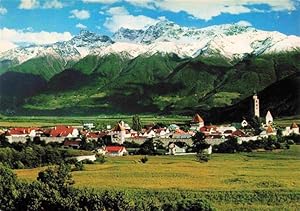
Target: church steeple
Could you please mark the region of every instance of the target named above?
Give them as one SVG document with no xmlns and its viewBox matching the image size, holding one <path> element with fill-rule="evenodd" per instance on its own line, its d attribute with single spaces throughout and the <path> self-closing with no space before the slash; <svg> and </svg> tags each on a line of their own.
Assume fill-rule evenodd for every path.
<svg viewBox="0 0 300 211">
<path fill-rule="evenodd" d="M 253 95 L 253 99 L 254 103 L 253 101 L 254 105 L 254 116 L 259 117 L 260 117 L 260 114 L 259 101 L 257 94 L 256 93 Z"/>
</svg>

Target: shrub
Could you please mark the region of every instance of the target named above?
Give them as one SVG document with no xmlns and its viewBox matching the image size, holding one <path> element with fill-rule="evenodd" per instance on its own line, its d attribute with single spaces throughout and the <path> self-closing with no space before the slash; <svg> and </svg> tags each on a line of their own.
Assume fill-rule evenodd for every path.
<svg viewBox="0 0 300 211">
<path fill-rule="evenodd" d="M 143 163 L 146 163 L 148 161 L 148 157 L 147 156 L 143 156 L 145 157 L 142 157 L 140 161 Z"/>
<path fill-rule="evenodd" d="M 106 159 L 104 155 L 97 155 L 96 162 L 101 163 L 102 164 L 106 162 Z"/>
<path fill-rule="evenodd" d="M 77 162 L 76 161 L 74 170 L 77 171 L 83 171 L 84 169 L 84 164 L 81 162 Z"/>
<path fill-rule="evenodd" d="M 207 155 L 209 154 L 202 152 L 200 152 L 196 154 L 196 157 L 197 161 L 202 162 L 208 162 L 210 159 L 210 155 Z"/>
<path fill-rule="evenodd" d="M 94 164 L 94 161 L 87 159 L 85 159 L 81 161 L 83 164 Z"/>
</svg>

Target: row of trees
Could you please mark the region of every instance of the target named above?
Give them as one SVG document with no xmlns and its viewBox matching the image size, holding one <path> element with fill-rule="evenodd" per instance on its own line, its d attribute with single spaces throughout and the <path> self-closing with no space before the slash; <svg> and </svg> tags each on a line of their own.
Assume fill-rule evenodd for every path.
<svg viewBox="0 0 300 211">
<path fill-rule="evenodd" d="M 0 210 L 76 210 L 127 210 L 186 210 L 205 210 L 209 211 L 213 209 L 208 201 L 197 198 L 186 198 L 182 196 L 178 198 L 171 197 L 137 197 L 132 194 L 127 194 L 126 192 L 116 191 L 108 191 L 98 192 L 88 189 L 77 189 L 71 186 L 74 182 L 70 173 L 71 167 L 65 164 L 59 165 L 61 166 L 49 168 L 39 173 L 37 181 L 30 183 L 24 183 L 20 182 L 12 171 L 6 167 L 0 165 Z"/>
</svg>

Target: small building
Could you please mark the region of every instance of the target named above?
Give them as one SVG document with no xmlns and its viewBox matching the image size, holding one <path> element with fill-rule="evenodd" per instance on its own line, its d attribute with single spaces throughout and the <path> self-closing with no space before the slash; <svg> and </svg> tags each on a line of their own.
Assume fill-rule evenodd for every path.
<svg viewBox="0 0 300 211">
<path fill-rule="evenodd" d="M 290 127 L 291 133 L 298 134 L 299 134 L 299 127 L 298 126 L 294 121 Z"/>
<path fill-rule="evenodd" d="M 204 121 L 200 116 L 199 114 L 196 114 L 193 118 L 191 122 L 191 125 L 190 130 L 195 131 L 199 131 L 201 127 L 204 127 Z"/>
<path fill-rule="evenodd" d="M 187 145 L 183 142 L 170 142 L 168 146 L 169 150 L 169 154 L 172 155 L 176 155 L 184 153 L 186 153 L 187 147 Z"/>
<path fill-rule="evenodd" d="M 80 148 L 81 141 L 80 139 L 74 140 L 70 140 L 66 139 L 63 144 L 64 149 L 65 148 L 69 148 L 78 149 Z"/>
<path fill-rule="evenodd" d="M 244 128 L 248 126 L 248 122 L 244 119 L 241 123 L 241 127 L 242 127 Z"/>
<path fill-rule="evenodd" d="M 105 146 L 106 155 L 111 156 L 123 156 L 128 154 L 128 153 L 125 147 L 123 146 L 107 146 L 106 148 Z"/>
<path fill-rule="evenodd" d="M 93 123 L 84 123 L 83 126 L 84 129 L 86 129 L 90 130 L 96 127 L 94 125 Z"/>
<path fill-rule="evenodd" d="M 66 126 L 62 125 L 60 126 L 56 126 L 52 129 L 51 129 L 50 133 L 50 137 L 62 137 L 75 138 L 79 136 L 79 130 L 76 128 L 70 127 L 72 126 Z"/>
</svg>

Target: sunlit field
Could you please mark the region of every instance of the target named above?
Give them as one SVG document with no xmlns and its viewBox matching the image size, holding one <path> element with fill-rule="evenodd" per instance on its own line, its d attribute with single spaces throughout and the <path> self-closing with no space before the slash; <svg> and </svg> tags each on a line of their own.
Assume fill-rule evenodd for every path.
<svg viewBox="0 0 300 211">
<path fill-rule="evenodd" d="M 94 123 L 97 127 L 103 127 L 109 124 L 115 125 L 118 121 L 122 120 L 127 123 L 131 124 L 132 120 L 132 116 L 128 115 L 120 115 L 108 116 L 102 115 L 100 116 L 89 116 L 85 117 L 81 116 L 77 117 L 66 117 L 34 116 L 22 116 L 16 117 L 0 116 L 0 127 L 44 127 L 57 125 L 61 124 L 74 125 L 81 125 L 84 123 L 90 122 Z M 164 116 L 140 115 L 140 117 L 142 124 L 160 123 L 169 124 L 181 124 L 191 120 L 193 117 L 181 116 Z"/>
<path fill-rule="evenodd" d="M 229 207 L 238 209 L 245 208 L 252 210 L 262 210 L 290 209 L 295 210 L 300 206 L 299 202 L 300 196 L 300 162 L 300 146 L 292 146 L 290 150 L 282 151 L 264 152 L 233 154 L 213 154 L 211 160 L 206 163 L 197 162 L 193 156 L 150 156 L 148 162 L 144 164 L 140 162 L 141 156 L 130 156 L 110 158 L 103 164 L 94 164 L 86 165 L 84 171 L 76 171 L 72 173 L 75 180 L 75 186 L 82 188 L 93 188 L 101 190 L 106 189 L 129 190 L 142 190 L 163 191 L 170 190 L 195 191 L 205 195 L 210 199 L 217 208 L 227 209 Z M 284 194 L 293 194 L 293 196 L 298 202 L 279 204 L 263 204 L 253 201 L 248 203 L 238 204 L 240 202 L 216 200 L 208 194 L 226 195 L 228 191 L 236 191 L 236 193 L 251 194 L 257 191 Z M 18 177 L 28 181 L 32 181 L 36 179 L 37 175 L 41 168 L 33 169 L 16 170 Z M 231 205 L 227 206 L 229 202 Z"/>
</svg>

